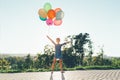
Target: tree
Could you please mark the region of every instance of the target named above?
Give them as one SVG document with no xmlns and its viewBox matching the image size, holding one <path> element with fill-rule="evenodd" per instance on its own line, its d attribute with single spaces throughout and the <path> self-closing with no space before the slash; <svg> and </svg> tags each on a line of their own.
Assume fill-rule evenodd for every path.
<svg viewBox="0 0 120 80">
<path fill-rule="evenodd" d="M 24 63 L 25 61 L 23 57 L 17 57 L 17 67 L 19 70 L 23 70 L 24 68 Z M 32 61 L 31 60 L 31 62 L 32 62 Z"/>
<path fill-rule="evenodd" d="M 120 67 L 120 57 L 112 57 L 112 66 L 119 67 Z"/>
<path fill-rule="evenodd" d="M 2 60 L 0 58 L 0 71 L 2 68 Z"/>
<path fill-rule="evenodd" d="M 40 65 L 39 61 L 40 63 L 39 58 L 40 60 L 41 56 L 38 52 L 37 56 L 34 57 L 33 62 L 33 66 L 35 69 L 39 69 L 41 65 Z"/>
<path fill-rule="evenodd" d="M 0 60 L 0 69 L 3 70 L 8 70 L 10 66 L 10 64 L 7 60 L 3 58 L 3 59 Z"/>
<path fill-rule="evenodd" d="M 26 69 L 30 69 L 31 68 L 33 63 L 31 57 L 29 53 L 26 57 L 25 61 L 24 66 Z"/>
<path fill-rule="evenodd" d="M 49 45 L 45 45 L 44 48 L 44 53 L 50 55 L 54 54 L 54 50 L 53 46 Z"/>
<path fill-rule="evenodd" d="M 44 48 L 44 53 L 45 54 L 41 55 L 44 62 L 44 64 L 46 68 L 51 66 L 53 59 L 55 51 L 54 52 L 54 47 L 50 45 L 46 45 Z"/>
<path fill-rule="evenodd" d="M 63 46 L 63 52 L 62 50 L 63 56 L 63 62 L 65 66 L 65 67 L 72 68 L 70 67 L 75 67 L 76 65 L 77 60 L 76 62 L 77 58 L 73 50 L 73 36 L 70 36 L 70 35 L 66 37 L 65 40 L 66 41 L 71 41 L 71 43 Z"/>
<path fill-rule="evenodd" d="M 104 52 L 103 47 L 104 46 L 100 47 L 100 50 L 97 54 L 97 56 L 93 57 L 93 62 L 92 60 L 93 65 L 104 65 L 104 59 L 106 63 L 106 59 L 103 58 Z"/>
<path fill-rule="evenodd" d="M 6 57 L 6 60 L 10 63 L 11 69 L 18 69 L 17 61 L 18 63 L 17 58 L 18 57 Z"/>
<path fill-rule="evenodd" d="M 76 53 L 79 57 L 79 62 L 78 60 L 79 65 L 83 65 L 83 59 L 85 54 L 84 51 L 84 45 L 90 41 L 89 36 L 89 34 L 87 33 L 82 34 L 84 33 L 80 33 L 79 35 L 75 35 L 74 40 L 75 38 L 74 48 Z"/>
<path fill-rule="evenodd" d="M 90 39 L 88 42 L 88 48 L 89 48 L 88 52 L 88 56 L 87 61 L 89 66 L 92 65 L 92 60 L 93 50 L 92 41 Z"/>
</svg>

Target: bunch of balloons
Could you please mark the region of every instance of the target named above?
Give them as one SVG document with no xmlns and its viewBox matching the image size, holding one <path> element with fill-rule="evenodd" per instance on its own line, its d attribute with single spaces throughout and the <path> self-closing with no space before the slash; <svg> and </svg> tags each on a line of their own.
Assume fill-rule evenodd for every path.
<svg viewBox="0 0 120 80">
<path fill-rule="evenodd" d="M 51 4 L 47 2 L 47 3 L 44 4 L 44 8 L 39 9 L 38 13 L 39 15 L 40 20 L 45 21 L 48 26 L 50 26 L 54 24 L 56 26 L 60 26 L 62 24 L 62 20 L 64 16 L 64 13 L 61 9 L 61 8 L 52 9 L 52 8 Z"/>
</svg>

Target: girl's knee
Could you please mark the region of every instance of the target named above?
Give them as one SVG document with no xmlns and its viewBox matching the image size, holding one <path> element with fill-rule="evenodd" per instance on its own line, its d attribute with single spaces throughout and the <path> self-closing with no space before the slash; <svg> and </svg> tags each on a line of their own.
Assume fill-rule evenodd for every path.
<svg viewBox="0 0 120 80">
<path fill-rule="evenodd" d="M 53 63 L 56 63 L 56 59 L 55 60 L 54 58 Z"/>
<path fill-rule="evenodd" d="M 60 60 L 59 59 L 59 63 L 62 63 L 64 61 Z"/>
</svg>

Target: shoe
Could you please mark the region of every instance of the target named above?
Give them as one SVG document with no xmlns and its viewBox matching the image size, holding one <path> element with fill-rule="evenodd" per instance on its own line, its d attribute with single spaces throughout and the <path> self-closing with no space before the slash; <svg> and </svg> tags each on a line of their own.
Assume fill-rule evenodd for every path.
<svg viewBox="0 0 120 80">
<path fill-rule="evenodd" d="M 64 71 L 61 71 L 61 73 L 64 73 Z"/>
<path fill-rule="evenodd" d="M 51 71 L 51 74 L 53 74 L 53 71 Z"/>
</svg>

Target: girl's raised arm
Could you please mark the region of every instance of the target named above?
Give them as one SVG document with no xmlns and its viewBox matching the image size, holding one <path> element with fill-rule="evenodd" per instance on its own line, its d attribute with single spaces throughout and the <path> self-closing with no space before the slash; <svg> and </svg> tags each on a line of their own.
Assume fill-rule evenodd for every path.
<svg viewBox="0 0 120 80">
<path fill-rule="evenodd" d="M 47 34 L 47 38 L 55 45 L 56 44 Z"/>
</svg>

